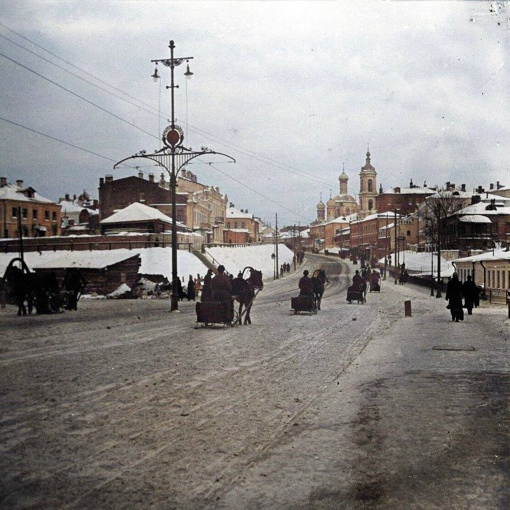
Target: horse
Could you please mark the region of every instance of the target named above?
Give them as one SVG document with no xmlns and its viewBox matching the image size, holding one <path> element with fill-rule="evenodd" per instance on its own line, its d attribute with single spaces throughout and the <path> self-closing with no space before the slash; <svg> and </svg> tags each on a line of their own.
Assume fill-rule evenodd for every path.
<svg viewBox="0 0 510 510">
<path fill-rule="evenodd" d="M 238 320 L 240 325 L 242 322 L 242 313 L 243 305 L 245 308 L 245 314 L 244 325 L 251 324 L 250 311 L 256 295 L 263 287 L 262 272 L 249 266 L 244 268 L 242 272 L 239 273 L 238 277 L 232 280 L 232 295 L 239 303 Z M 244 276 L 247 271 L 251 272 L 248 278 L 244 280 Z"/>
<path fill-rule="evenodd" d="M 30 271 L 23 259 L 19 258 L 14 258 L 9 263 L 4 274 L 4 280 L 10 290 L 10 294 L 14 297 L 15 304 L 18 306 L 17 316 L 27 316 L 27 310 L 30 315 L 34 306 L 35 294 L 34 290 L 35 284 L 34 275 Z M 19 263 L 21 267 L 17 267 L 16 263 Z"/>
<path fill-rule="evenodd" d="M 314 271 L 311 279 L 313 290 L 313 294 L 314 300 L 316 304 L 317 309 L 320 310 L 320 306 L 325 287 L 326 282 L 328 282 L 325 271 L 324 269 L 319 269 Z"/>
</svg>

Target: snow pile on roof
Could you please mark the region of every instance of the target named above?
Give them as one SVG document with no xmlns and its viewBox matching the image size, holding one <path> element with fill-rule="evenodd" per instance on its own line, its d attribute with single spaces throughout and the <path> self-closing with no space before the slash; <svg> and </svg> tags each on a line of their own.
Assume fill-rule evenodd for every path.
<svg viewBox="0 0 510 510">
<path fill-rule="evenodd" d="M 172 219 L 158 210 L 154 208 L 138 202 L 135 202 L 105 219 L 99 223 L 104 224 L 134 222 L 153 220 L 159 220 L 166 223 L 172 224 Z"/>
</svg>

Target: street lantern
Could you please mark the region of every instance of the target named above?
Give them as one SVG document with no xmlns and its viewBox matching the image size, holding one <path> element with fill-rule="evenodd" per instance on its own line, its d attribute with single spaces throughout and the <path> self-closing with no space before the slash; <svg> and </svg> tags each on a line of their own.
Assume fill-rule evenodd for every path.
<svg viewBox="0 0 510 510">
<path fill-rule="evenodd" d="M 172 221 L 171 226 L 172 236 L 171 240 L 172 254 L 172 282 L 171 311 L 178 310 L 178 266 L 177 259 L 178 243 L 177 238 L 176 197 L 177 177 L 178 173 L 190 160 L 206 154 L 213 154 L 225 156 L 235 163 L 234 158 L 225 154 L 213 151 L 203 146 L 200 151 L 194 151 L 190 148 L 184 147 L 184 132 L 175 122 L 174 89 L 179 87 L 174 82 L 174 69 L 185 61 L 188 62 L 194 57 L 174 58 L 175 41 L 171 40 L 169 46 L 171 58 L 152 60 L 157 66 L 161 64 L 170 69 L 171 83 L 166 88 L 171 90 L 171 124 L 162 133 L 163 148 L 149 154 L 145 150 L 115 163 L 114 168 L 130 159 L 139 158 L 149 159 L 168 171 L 170 181 Z M 156 83 L 160 78 L 157 67 L 151 76 Z M 193 74 L 189 69 L 189 63 L 185 75 L 189 79 Z"/>
</svg>

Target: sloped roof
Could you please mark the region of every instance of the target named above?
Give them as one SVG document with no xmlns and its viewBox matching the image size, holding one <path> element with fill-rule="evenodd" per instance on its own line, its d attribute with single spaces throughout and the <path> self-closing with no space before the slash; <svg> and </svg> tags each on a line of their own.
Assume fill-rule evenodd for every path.
<svg viewBox="0 0 510 510">
<path fill-rule="evenodd" d="M 75 268 L 84 269 L 102 269 L 139 255 L 139 254 L 132 251 L 124 250 L 106 250 L 102 251 L 90 251 L 68 252 L 60 257 L 56 257 L 44 262 L 34 264 L 33 268 L 40 269 Z"/>
<path fill-rule="evenodd" d="M 172 219 L 158 210 L 154 208 L 138 202 L 132 204 L 108 217 L 100 222 L 102 224 L 108 224 L 123 223 L 156 220 L 170 224 L 172 223 Z"/>
<path fill-rule="evenodd" d="M 460 223 L 461 222 L 472 223 L 492 223 L 490 219 L 486 216 L 482 215 L 464 215 L 459 218 Z"/>
<path fill-rule="evenodd" d="M 0 200 L 13 200 L 25 202 L 36 202 L 49 203 L 56 204 L 53 201 L 43 197 L 36 192 L 33 188 L 29 187 L 20 188 L 17 185 L 7 184 L 0 188 Z M 33 193 L 33 197 L 29 197 L 25 196 L 24 191 L 30 189 Z"/>
</svg>

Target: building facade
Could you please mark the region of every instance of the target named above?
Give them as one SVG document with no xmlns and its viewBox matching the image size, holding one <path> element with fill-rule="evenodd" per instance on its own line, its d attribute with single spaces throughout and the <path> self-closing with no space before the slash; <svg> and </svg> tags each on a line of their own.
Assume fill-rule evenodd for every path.
<svg viewBox="0 0 510 510">
<path fill-rule="evenodd" d="M 15 238 L 19 236 L 20 226 L 23 237 L 36 237 L 57 236 L 61 235 L 61 206 L 39 195 L 34 188 L 25 186 L 23 180 L 17 180 L 15 185 L 8 183 L 6 177 L 0 177 L 0 222 L 3 238 Z"/>
</svg>

